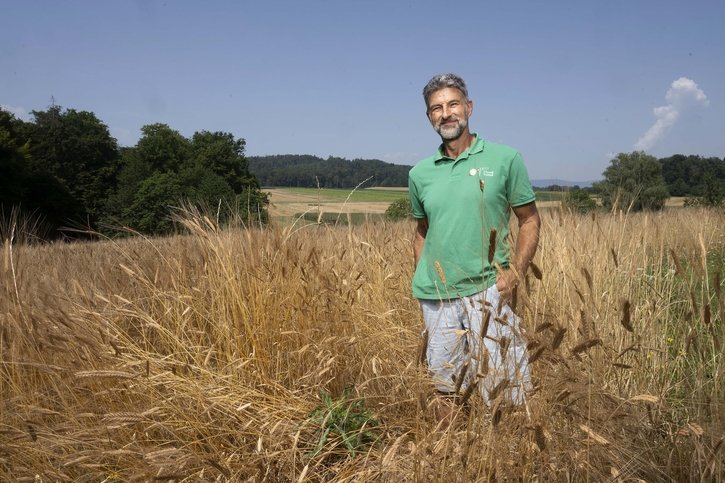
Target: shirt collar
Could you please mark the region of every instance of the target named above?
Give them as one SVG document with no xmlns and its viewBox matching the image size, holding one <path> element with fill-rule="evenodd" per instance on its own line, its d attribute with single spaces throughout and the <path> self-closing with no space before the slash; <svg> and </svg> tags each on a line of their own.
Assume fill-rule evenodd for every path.
<svg viewBox="0 0 725 483">
<path fill-rule="evenodd" d="M 477 133 L 472 133 L 475 139 L 471 146 L 461 153 L 457 159 L 459 160 L 468 158 L 469 155 L 480 153 L 483 149 L 485 141 L 479 137 Z M 435 154 L 433 159 L 434 163 L 444 160 L 449 160 L 453 159 L 445 155 L 443 151 L 443 143 L 438 148 Z"/>
</svg>

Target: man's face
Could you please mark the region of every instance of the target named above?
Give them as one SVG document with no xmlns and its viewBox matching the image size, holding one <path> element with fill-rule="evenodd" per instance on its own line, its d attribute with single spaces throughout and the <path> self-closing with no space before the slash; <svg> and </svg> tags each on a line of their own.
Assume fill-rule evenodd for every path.
<svg viewBox="0 0 725 483">
<path fill-rule="evenodd" d="M 466 100 L 462 92 L 458 89 L 449 87 L 434 92 L 429 96 L 428 103 L 428 117 L 433 127 L 439 134 L 443 140 L 453 140 L 458 138 L 466 129 L 468 125 L 468 120 L 472 111 L 472 101 Z"/>
</svg>

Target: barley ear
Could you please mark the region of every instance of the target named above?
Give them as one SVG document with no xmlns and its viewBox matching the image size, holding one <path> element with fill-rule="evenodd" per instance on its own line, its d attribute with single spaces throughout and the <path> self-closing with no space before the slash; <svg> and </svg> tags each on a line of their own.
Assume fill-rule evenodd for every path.
<svg viewBox="0 0 725 483">
<path fill-rule="evenodd" d="M 622 316 L 621 323 L 624 328 L 630 332 L 634 332 L 633 327 L 631 323 L 631 304 L 629 300 L 625 299 L 622 303 Z"/>
<path fill-rule="evenodd" d="M 495 228 L 490 231 L 489 237 L 488 258 L 488 264 L 492 264 L 494 259 L 496 248 L 497 231 Z"/>
</svg>

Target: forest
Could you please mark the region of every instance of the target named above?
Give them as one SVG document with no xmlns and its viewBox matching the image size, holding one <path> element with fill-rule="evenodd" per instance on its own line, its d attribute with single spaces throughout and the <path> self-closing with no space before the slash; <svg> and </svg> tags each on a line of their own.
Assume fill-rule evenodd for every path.
<svg viewBox="0 0 725 483">
<path fill-rule="evenodd" d="M 350 160 L 331 156 L 325 159 L 310 155 L 288 155 L 249 157 L 249 169 L 257 178 L 261 186 L 313 187 L 328 188 L 352 188 L 369 178 L 363 187 L 394 187 L 407 186 L 409 165 L 398 165 L 375 159 L 356 159 Z"/>
<path fill-rule="evenodd" d="M 725 189 L 725 158 L 709 157 L 703 157 L 695 155 L 686 156 L 681 154 L 678 154 L 658 160 L 662 167 L 662 174 L 671 196 L 703 196 L 708 188 L 708 184 L 715 184 L 721 189 Z"/>
</svg>

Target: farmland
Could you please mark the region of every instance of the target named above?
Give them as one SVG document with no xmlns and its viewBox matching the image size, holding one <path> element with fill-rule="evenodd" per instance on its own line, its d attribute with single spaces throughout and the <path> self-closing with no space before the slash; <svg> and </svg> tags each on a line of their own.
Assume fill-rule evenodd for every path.
<svg viewBox="0 0 725 483">
<path fill-rule="evenodd" d="M 426 370 L 419 360 L 421 323 L 418 305 L 410 296 L 412 222 L 363 224 L 358 226 L 284 225 L 244 230 L 218 227 L 204 214 L 186 213 L 180 220 L 186 232 L 175 236 L 33 246 L 3 242 L 0 264 L 0 392 L 0 481 L 629 481 L 725 481 L 725 408 L 723 302 L 725 251 L 725 212 L 685 208 L 656 213 L 575 215 L 557 209 L 544 210 L 541 243 L 535 262 L 542 276 L 528 275 L 515 303 L 529 342 L 535 387 L 522 408 L 497 399 L 489 409 L 475 395 L 449 431 L 435 430 Z M 351 203 L 388 203 L 367 197 Z M 345 203 L 342 193 L 324 202 Z"/>
<path fill-rule="evenodd" d="M 407 195 L 407 188 L 375 188 L 351 190 L 341 189 L 292 188 L 264 188 L 263 191 L 270 194 L 270 215 L 272 219 L 282 223 L 293 222 L 296 216 L 305 213 L 355 213 L 382 214 L 392 202 Z M 540 191 L 536 193 L 539 206 L 544 208 L 558 206 L 562 196 L 562 192 Z"/>
<path fill-rule="evenodd" d="M 407 189 L 360 189 L 356 190 L 336 189 L 290 188 L 266 188 L 262 190 L 270 195 L 270 215 L 272 219 L 283 222 L 293 220 L 295 215 L 307 212 L 314 213 L 321 211 L 325 213 L 360 213 L 383 214 L 392 201 L 407 196 Z"/>
</svg>

